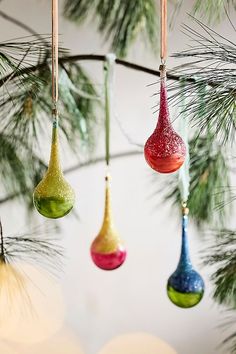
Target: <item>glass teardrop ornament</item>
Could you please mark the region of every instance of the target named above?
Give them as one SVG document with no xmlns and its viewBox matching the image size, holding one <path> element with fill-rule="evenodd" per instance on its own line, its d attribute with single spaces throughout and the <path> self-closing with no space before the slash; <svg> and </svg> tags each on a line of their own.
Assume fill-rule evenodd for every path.
<svg viewBox="0 0 236 354">
<path fill-rule="evenodd" d="M 34 191 L 33 198 L 34 204 L 39 213 L 48 218 L 52 218 L 54 219 L 62 217 L 66 215 L 70 212 L 73 207 L 75 200 L 75 195 L 73 190 L 69 184 L 65 179 L 60 165 L 59 148 L 58 125 L 57 120 L 53 124 L 52 137 L 51 152 L 49 164 L 48 169 L 45 175 L 41 181 L 37 186 Z"/>
<path fill-rule="evenodd" d="M 202 278 L 199 273 L 194 270 L 190 258 L 188 244 L 187 226 L 188 220 L 188 216 L 183 214 L 182 227 L 182 241 L 181 254 L 179 262 L 176 271 L 172 274 L 168 280 L 167 286 L 167 290 L 168 296 L 172 303 L 182 308 L 190 308 L 196 306 L 201 300 L 204 294 L 204 282 Z"/>
<path fill-rule="evenodd" d="M 159 116 L 157 124 L 155 129 L 152 135 L 148 139 L 146 143 L 144 148 L 144 152 L 145 158 L 150 167 L 156 171 L 162 173 L 170 173 L 174 172 L 180 168 L 184 162 L 186 153 L 186 148 L 184 143 L 182 139 L 174 130 L 171 123 L 168 105 L 167 92 L 166 85 L 165 72 L 163 73 L 161 69 L 160 100 L 160 105 Z"/>
<path fill-rule="evenodd" d="M 102 226 L 98 235 L 94 240 L 91 246 L 90 250 L 92 259 L 96 266 L 104 270 L 113 270 L 119 268 L 124 262 L 126 258 L 127 253 L 124 247 L 123 243 L 120 238 L 114 227 L 113 222 L 111 210 L 111 203 L 110 190 L 109 179 L 110 178 L 106 177 L 105 203 L 104 217 Z"/>
</svg>

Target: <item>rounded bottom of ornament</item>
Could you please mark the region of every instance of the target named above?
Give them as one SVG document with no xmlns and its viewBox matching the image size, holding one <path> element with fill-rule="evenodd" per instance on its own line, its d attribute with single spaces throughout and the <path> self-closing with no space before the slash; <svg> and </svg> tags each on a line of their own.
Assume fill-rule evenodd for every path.
<svg viewBox="0 0 236 354">
<path fill-rule="evenodd" d="M 152 156 L 151 155 L 146 149 L 145 151 L 145 158 L 150 167 L 156 171 L 160 173 L 172 173 L 176 171 L 183 165 L 185 158 L 185 156 L 179 154 L 175 154 L 168 156 L 164 157 L 160 157 Z"/>
<path fill-rule="evenodd" d="M 201 300 L 204 294 L 204 289 L 199 290 L 201 291 L 195 292 L 179 292 L 169 285 L 167 287 L 167 292 L 168 296 L 172 303 L 181 308 L 190 308 L 196 306 Z"/>
<path fill-rule="evenodd" d="M 73 207 L 74 203 L 74 200 L 70 199 L 61 198 L 55 197 L 40 197 L 34 196 L 33 199 L 35 207 L 39 213 L 45 217 L 55 219 L 60 218 L 66 215 L 70 212 Z"/>
<path fill-rule="evenodd" d="M 126 258 L 127 252 L 124 250 L 118 250 L 114 252 L 110 253 L 99 253 L 92 250 L 91 251 L 91 256 L 93 261 L 98 268 L 105 270 L 114 270 L 120 267 L 124 262 Z"/>
</svg>

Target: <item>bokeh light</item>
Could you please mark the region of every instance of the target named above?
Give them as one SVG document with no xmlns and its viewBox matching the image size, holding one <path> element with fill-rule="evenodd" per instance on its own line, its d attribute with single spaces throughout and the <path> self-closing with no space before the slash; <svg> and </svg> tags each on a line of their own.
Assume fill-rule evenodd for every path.
<svg viewBox="0 0 236 354">
<path fill-rule="evenodd" d="M 19 352 L 14 349 L 16 348 L 12 348 L 10 344 L 9 346 L 6 342 L 5 344 L 1 339 L 0 344 L 0 352 L 3 354 L 20 354 Z"/>
<path fill-rule="evenodd" d="M 51 338 L 46 341 L 32 345 L 24 346 L 22 344 L 19 350 L 19 354 L 75 354 L 85 354 L 78 339 L 75 335 L 70 332 L 64 330 L 59 332 Z"/>
<path fill-rule="evenodd" d="M 65 307 L 61 291 L 59 286 L 53 278 L 45 271 L 27 264 L 19 264 L 16 266 L 8 265 L 0 266 L 0 314 L 0 337 L 4 338 L 10 341 L 25 343 L 33 343 L 42 341 L 50 337 L 62 327 L 65 313 Z"/>
<path fill-rule="evenodd" d="M 177 354 L 177 352 L 166 343 L 160 339 L 154 336 L 147 333 L 131 333 L 116 337 L 106 344 L 97 354 Z"/>
</svg>

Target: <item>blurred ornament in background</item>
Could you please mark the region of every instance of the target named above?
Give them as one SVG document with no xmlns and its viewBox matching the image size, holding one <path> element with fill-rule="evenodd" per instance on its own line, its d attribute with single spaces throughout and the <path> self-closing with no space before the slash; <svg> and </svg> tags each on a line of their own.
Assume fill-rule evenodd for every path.
<svg viewBox="0 0 236 354">
<path fill-rule="evenodd" d="M 170 173 L 174 172 L 180 168 L 184 162 L 186 153 L 185 145 L 182 139 L 174 130 L 171 123 L 170 118 L 167 95 L 166 82 L 166 75 L 165 66 L 161 64 L 160 69 L 160 105 L 159 116 L 158 120 L 157 125 L 153 133 L 148 139 L 146 143 L 144 148 L 144 152 L 145 158 L 150 167 L 156 171 L 162 173 Z"/>
<path fill-rule="evenodd" d="M 110 187 L 109 176 L 106 176 L 105 203 L 104 217 L 102 226 L 100 231 L 98 235 L 93 242 L 90 250 L 92 259 L 95 264 L 100 268 L 104 270 L 113 270 L 120 267 L 124 262 L 126 258 L 126 251 L 120 238 L 114 227 L 113 222 L 111 207 Z"/>
<path fill-rule="evenodd" d="M 35 189 L 33 196 L 34 204 L 39 213 L 48 218 L 52 218 L 54 219 L 62 217 L 66 215 L 70 212 L 73 207 L 75 200 L 75 195 L 73 190 L 67 181 L 65 180 L 60 163 L 59 150 L 58 125 L 57 119 L 53 124 L 52 138 L 51 153 L 48 169 L 45 175 L 42 180 Z"/>
<path fill-rule="evenodd" d="M 188 208 L 184 207 L 183 209 L 182 226 L 182 243 L 180 259 L 176 271 L 169 277 L 167 285 L 167 292 L 168 296 L 172 303 L 182 308 L 190 308 L 196 306 L 201 300 L 204 294 L 204 282 L 202 278 L 199 273 L 194 270 L 190 259 L 188 243 L 187 227 L 188 221 Z"/>
<path fill-rule="evenodd" d="M 157 337 L 154 336 L 147 333 L 129 333 L 116 337 L 106 344 L 97 354 L 177 354 L 177 352 L 166 343 Z"/>
</svg>

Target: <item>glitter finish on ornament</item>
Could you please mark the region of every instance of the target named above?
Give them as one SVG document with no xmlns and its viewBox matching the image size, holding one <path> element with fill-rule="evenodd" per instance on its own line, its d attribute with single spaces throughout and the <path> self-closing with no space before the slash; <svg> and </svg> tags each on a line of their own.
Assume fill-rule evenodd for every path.
<svg viewBox="0 0 236 354">
<path fill-rule="evenodd" d="M 111 211 L 111 202 L 109 181 L 107 177 L 106 180 L 105 203 L 105 207 L 103 223 L 100 231 L 98 235 L 93 242 L 91 246 L 90 251 L 92 259 L 96 266 L 104 270 L 113 270 L 118 268 L 124 263 L 127 254 L 122 242 L 119 236 L 114 227 L 113 222 Z"/>
<path fill-rule="evenodd" d="M 144 151 L 145 158 L 150 167 L 156 171 L 162 173 L 170 173 L 174 172 L 180 168 L 184 162 L 186 154 L 186 148 L 184 143 L 182 139 L 174 130 L 171 123 L 168 105 L 165 77 L 161 76 L 160 99 L 160 105 L 159 116 L 156 128 L 145 144 Z"/>
<path fill-rule="evenodd" d="M 201 300 L 204 294 L 204 282 L 202 278 L 199 273 L 194 270 L 190 259 L 189 252 L 188 244 L 187 227 L 188 219 L 187 215 L 184 215 L 182 225 L 182 244 L 180 260 L 176 270 L 170 277 L 168 280 L 167 289 L 167 293 L 169 298 L 173 303 L 179 307 L 184 308 L 190 308 L 196 306 Z"/>
<path fill-rule="evenodd" d="M 69 184 L 65 179 L 61 168 L 59 154 L 59 150 L 58 127 L 56 122 L 53 126 L 52 138 L 51 153 L 49 165 L 46 173 L 42 180 L 37 186 L 34 191 L 33 198 L 34 204 L 39 213 L 45 217 L 54 219 L 62 217 L 66 215 L 70 212 L 73 207 L 75 200 L 75 195 L 73 190 Z"/>
</svg>

